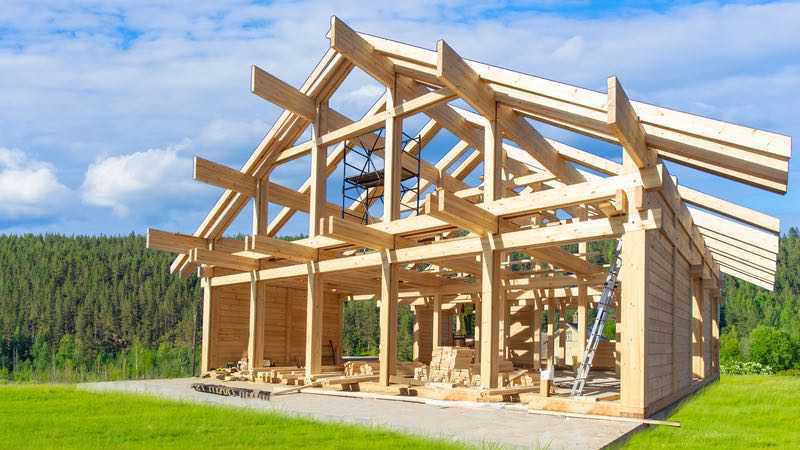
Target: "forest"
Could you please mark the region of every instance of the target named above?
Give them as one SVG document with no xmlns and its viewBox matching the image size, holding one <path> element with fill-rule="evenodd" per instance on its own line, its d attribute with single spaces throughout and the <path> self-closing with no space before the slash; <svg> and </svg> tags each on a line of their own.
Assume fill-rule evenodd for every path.
<svg viewBox="0 0 800 450">
<path fill-rule="evenodd" d="M 92 380 L 187 376 L 198 371 L 202 311 L 200 285 L 195 275 L 184 280 L 168 272 L 173 255 L 145 249 L 144 236 L 132 234 L 127 236 L 0 235 L 0 380 L 69 382 Z M 800 240 L 797 228 L 792 228 L 781 240 L 775 293 L 771 293 L 726 276 L 723 290 L 721 356 L 724 363 L 752 361 L 776 371 L 800 367 Z M 373 302 L 347 302 L 345 307 L 343 353 L 354 355 L 378 354 L 378 310 Z M 413 316 L 408 306 L 399 308 L 398 357 L 404 361 L 412 357 Z M 606 262 L 613 251 L 613 241 L 595 243 L 590 249 L 596 262 Z M 613 336 L 613 328 L 605 332 Z"/>
</svg>

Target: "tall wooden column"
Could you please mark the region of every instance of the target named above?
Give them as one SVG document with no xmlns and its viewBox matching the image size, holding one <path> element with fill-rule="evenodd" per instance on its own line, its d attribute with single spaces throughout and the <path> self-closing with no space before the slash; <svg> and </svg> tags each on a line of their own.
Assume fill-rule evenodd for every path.
<svg viewBox="0 0 800 450">
<path fill-rule="evenodd" d="M 705 378 L 704 347 L 703 339 L 704 337 L 704 312 L 705 304 L 704 291 L 701 277 L 693 277 L 691 282 L 692 284 L 692 372 L 694 377 L 701 378 Z"/>
<path fill-rule="evenodd" d="M 497 388 L 498 378 L 499 334 L 499 321 L 501 313 L 501 299 L 500 291 L 502 287 L 500 281 L 500 255 L 493 247 L 493 236 L 489 235 L 483 239 L 483 250 L 481 256 L 482 275 L 481 280 L 482 287 L 481 304 L 481 339 L 480 346 L 481 388 Z M 498 126 L 495 113 L 488 121 L 485 127 L 484 146 L 484 201 L 501 199 L 503 190 L 502 179 L 503 160 L 502 139 Z"/>
<path fill-rule="evenodd" d="M 314 237 L 320 234 L 320 221 L 324 216 L 324 212 L 326 201 L 326 178 L 327 148 L 317 143 L 327 126 L 327 115 L 328 107 L 326 103 L 321 103 L 316 105 L 316 115 L 312 128 L 311 170 L 310 189 L 309 222 L 309 236 Z M 305 353 L 305 374 L 306 380 L 310 380 L 313 375 L 321 371 L 322 361 L 322 326 L 324 294 L 322 276 L 314 270 L 315 264 L 311 262 L 310 266 L 311 270 L 307 278 L 306 334 Z"/>
<path fill-rule="evenodd" d="M 432 329 L 432 348 L 436 348 L 441 346 L 441 295 L 436 293 L 433 297 L 432 306 L 433 310 Z"/>
<path fill-rule="evenodd" d="M 577 328 L 577 334 L 576 353 L 577 357 L 573 363 L 573 367 L 577 369 L 583 357 L 583 355 L 586 349 L 587 339 L 587 315 L 588 293 L 588 289 L 585 283 L 578 284 Z"/>
<path fill-rule="evenodd" d="M 215 338 L 212 327 L 214 318 L 212 312 L 212 288 L 210 285 L 210 278 L 205 277 L 202 279 L 203 303 L 202 335 L 201 352 L 201 373 L 205 373 L 211 369 L 212 354 L 214 345 L 212 341 Z"/>
<path fill-rule="evenodd" d="M 542 306 L 540 300 L 537 298 L 532 306 L 532 320 L 531 324 L 532 342 L 533 347 L 532 350 L 532 357 L 533 359 L 532 366 L 534 370 L 541 370 L 541 312 Z"/>
<path fill-rule="evenodd" d="M 622 279 L 620 288 L 621 294 L 620 302 L 621 328 L 620 334 L 621 366 L 620 371 L 621 393 L 621 402 L 623 406 L 643 410 L 646 400 L 647 369 L 645 360 L 646 350 L 646 337 L 645 333 L 647 296 L 646 260 L 647 238 L 646 231 L 633 231 L 622 234 L 623 252 L 620 278 Z"/>
<path fill-rule="evenodd" d="M 398 291 L 399 285 L 397 264 L 391 263 L 389 251 L 384 251 L 382 256 L 381 275 L 380 334 L 379 367 L 379 382 L 385 386 L 389 385 L 390 376 L 395 374 L 397 351 L 397 313 Z M 400 184 L 402 165 L 402 119 L 391 115 L 385 121 L 384 177 L 383 222 L 389 222 L 400 218 Z M 399 100 L 395 85 L 387 87 L 387 110 L 392 113 Z"/>
<path fill-rule="evenodd" d="M 480 363 L 481 350 L 481 339 L 482 303 L 480 300 L 476 299 L 474 301 L 474 312 L 475 316 L 474 325 L 474 339 L 475 359 L 475 363 Z"/>
<path fill-rule="evenodd" d="M 555 366 L 555 317 L 555 300 L 551 293 L 548 299 L 547 312 L 547 370 L 554 370 Z"/>
<path fill-rule="evenodd" d="M 263 287 L 259 287 L 255 271 L 252 272 L 250 284 L 249 323 L 248 332 L 248 365 L 253 375 L 252 369 L 263 366 L 264 348 L 265 304 L 265 292 Z M 253 200 L 253 212 L 252 231 L 254 235 L 266 235 L 268 226 L 268 209 L 267 190 L 269 175 L 268 174 L 257 182 L 257 192 Z"/>
</svg>

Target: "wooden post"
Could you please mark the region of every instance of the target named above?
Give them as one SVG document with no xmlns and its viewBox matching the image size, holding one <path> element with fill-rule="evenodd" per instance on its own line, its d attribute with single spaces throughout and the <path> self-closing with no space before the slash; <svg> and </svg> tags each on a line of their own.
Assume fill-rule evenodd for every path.
<svg viewBox="0 0 800 450">
<path fill-rule="evenodd" d="M 713 342 L 711 360 L 712 358 L 712 364 L 713 374 L 718 375 L 720 370 L 719 363 L 719 340 L 720 336 L 719 327 L 719 290 L 714 290 L 712 296 L 713 303 L 711 312 L 712 326 L 712 338 Z"/>
<path fill-rule="evenodd" d="M 692 284 L 692 372 L 694 377 L 701 378 L 705 378 L 704 353 L 703 349 L 704 325 L 704 290 L 702 286 L 702 278 L 698 277 L 694 277 L 691 282 Z"/>
<path fill-rule="evenodd" d="M 323 217 L 326 203 L 326 183 L 327 147 L 318 144 L 319 137 L 327 130 L 327 114 L 328 107 L 326 103 L 318 103 L 316 107 L 316 115 L 312 128 L 311 168 L 310 189 L 309 220 L 309 237 L 316 237 L 322 232 L 320 222 Z M 306 334 L 305 357 L 305 373 L 306 381 L 310 381 L 312 375 L 319 373 L 322 365 L 322 326 L 324 293 L 322 276 L 314 270 L 307 278 Z M 316 264 L 311 262 L 312 267 Z"/>
<path fill-rule="evenodd" d="M 547 366 L 548 370 L 555 370 L 555 344 L 554 340 L 555 322 L 555 300 L 551 292 L 548 299 L 547 312 Z"/>
<path fill-rule="evenodd" d="M 481 326 L 482 333 L 480 346 L 481 388 L 495 388 L 498 384 L 499 331 L 500 301 L 500 282 L 499 278 L 500 260 L 498 252 L 492 250 L 489 246 L 489 241 L 485 238 L 484 243 L 485 247 L 481 257 L 482 273 L 481 281 L 482 285 Z"/>
<path fill-rule="evenodd" d="M 474 339 L 475 359 L 475 363 L 480 363 L 481 359 L 481 337 L 482 307 L 482 301 L 476 299 L 474 302 L 474 312 L 475 316 L 474 327 Z"/>
<path fill-rule="evenodd" d="M 541 370 L 541 313 L 542 305 L 540 300 L 536 299 L 532 308 L 532 320 L 531 325 L 533 349 L 532 348 L 533 364 L 533 370 Z"/>
<path fill-rule="evenodd" d="M 215 337 L 212 330 L 212 320 L 214 320 L 212 313 L 212 288 L 209 283 L 210 281 L 207 276 L 202 279 L 203 303 L 202 340 L 201 347 L 201 374 L 211 370 L 212 352 L 214 347 L 212 341 Z"/>
<path fill-rule="evenodd" d="M 703 289 L 703 313 L 702 317 L 703 329 L 703 378 L 710 376 L 712 372 L 712 350 L 713 342 L 712 338 L 713 332 L 712 327 L 712 311 L 713 297 L 710 289 Z"/>
<path fill-rule="evenodd" d="M 395 374 L 397 351 L 397 309 L 399 282 L 397 265 L 390 262 L 390 256 L 388 251 L 384 251 L 382 255 L 381 276 L 380 337 L 379 368 L 379 382 L 384 386 L 388 386 L 390 382 L 390 377 Z M 391 115 L 385 120 L 384 179 L 383 221 L 389 222 L 400 218 L 400 207 L 401 197 L 400 193 L 401 165 L 403 152 L 402 145 L 402 118 Z M 387 88 L 387 110 L 392 112 L 399 101 L 396 84 Z"/>
<path fill-rule="evenodd" d="M 581 360 L 586 349 L 587 339 L 587 315 L 588 289 L 585 283 L 578 284 L 578 297 L 577 320 L 577 334 L 576 353 L 577 357 L 573 362 L 573 367 L 577 369 L 580 364 Z"/>
<path fill-rule="evenodd" d="M 263 366 L 264 348 L 264 331 L 265 315 L 264 294 L 263 289 L 259 288 L 257 279 L 255 277 L 255 272 L 253 272 L 253 277 L 250 283 L 250 298 L 248 338 L 248 367 L 253 375 L 252 369 Z"/>
<path fill-rule="evenodd" d="M 438 348 L 441 344 L 441 295 L 436 293 L 433 297 L 433 308 L 432 315 L 433 313 L 432 326 L 432 348 Z"/>
<path fill-rule="evenodd" d="M 622 405 L 629 408 L 644 410 L 646 398 L 647 369 L 645 360 L 646 350 L 646 337 L 645 333 L 647 292 L 646 261 L 647 236 L 645 231 L 625 232 L 622 237 L 623 241 L 623 253 L 621 269 L 621 328 L 620 335 L 621 361 L 620 376 Z"/>
</svg>

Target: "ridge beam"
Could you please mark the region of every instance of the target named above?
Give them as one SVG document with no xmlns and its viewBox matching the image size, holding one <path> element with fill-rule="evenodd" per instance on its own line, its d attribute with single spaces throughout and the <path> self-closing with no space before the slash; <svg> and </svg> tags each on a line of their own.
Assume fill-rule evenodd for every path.
<svg viewBox="0 0 800 450">
<path fill-rule="evenodd" d="M 281 239 L 276 239 L 265 236 L 257 235 L 245 237 L 245 244 L 248 251 L 299 262 L 306 262 L 318 260 L 319 251 L 315 248 Z"/>
<path fill-rule="evenodd" d="M 460 228 L 468 230 L 478 235 L 494 234 L 498 232 L 498 217 L 474 204 L 440 188 L 428 196 L 425 201 L 424 209 L 425 213 Z"/>
<path fill-rule="evenodd" d="M 608 78 L 608 111 L 607 122 L 612 132 L 618 139 L 624 150 L 636 167 L 640 169 L 654 165 L 657 161 L 657 153 L 648 147 L 646 141 L 646 134 L 640 122 L 639 118 L 628 97 L 617 78 L 612 76 Z"/>
<path fill-rule="evenodd" d="M 249 272 L 259 269 L 259 262 L 254 259 L 246 257 L 234 255 L 225 252 L 207 249 L 198 247 L 191 250 L 190 255 L 190 259 L 191 263 L 217 266 L 237 270 Z"/>
<path fill-rule="evenodd" d="M 333 238 L 342 241 L 361 247 L 365 247 L 378 251 L 395 248 L 395 238 L 392 234 L 359 224 L 348 222 L 339 217 L 334 216 L 330 216 L 322 219 L 320 227 L 322 236 Z"/>
<path fill-rule="evenodd" d="M 251 65 L 251 92 L 262 98 L 283 108 L 297 114 L 310 121 L 313 121 L 316 113 L 315 103 L 314 99 L 285 82 L 263 70 L 255 65 Z"/>
</svg>

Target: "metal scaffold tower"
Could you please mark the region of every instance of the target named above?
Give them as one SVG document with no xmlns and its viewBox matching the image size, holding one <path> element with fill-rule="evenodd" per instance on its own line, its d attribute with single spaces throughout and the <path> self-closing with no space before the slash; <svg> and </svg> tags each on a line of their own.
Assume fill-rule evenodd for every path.
<svg viewBox="0 0 800 450">
<path fill-rule="evenodd" d="M 377 201 L 383 204 L 383 192 L 384 176 L 383 161 L 378 154 L 382 154 L 384 147 L 378 145 L 384 133 L 384 128 L 377 132 L 378 138 L 372 139 L 372 145 L 365 145 L 361 139 L 348 142 L 345 146 L 343 161 L 342 200 L 341 212 L 342 218 L 349 216 L 357 218 L 364 224 L 369 224 L 370 211 Z M 409 192 L 415 194 L 410 202 L 401 200 L 401 209 L 419 214 L 420 198 L 420 186 L 421 152 L 404 151 L 404 155 L 409 155 L 413 160 L 413 164 L 403 165 L 400 186 L 400 199 L 406 199 Z M 421 136 L 412 137 L 404 133 L 401 148 L 406 149 L 411 142 L 415 142 L 414 148 L 421 149 Z M 351 202 L 361 202 L 361 207 L 354 209 L 350 209 Z"/>
</svg>

